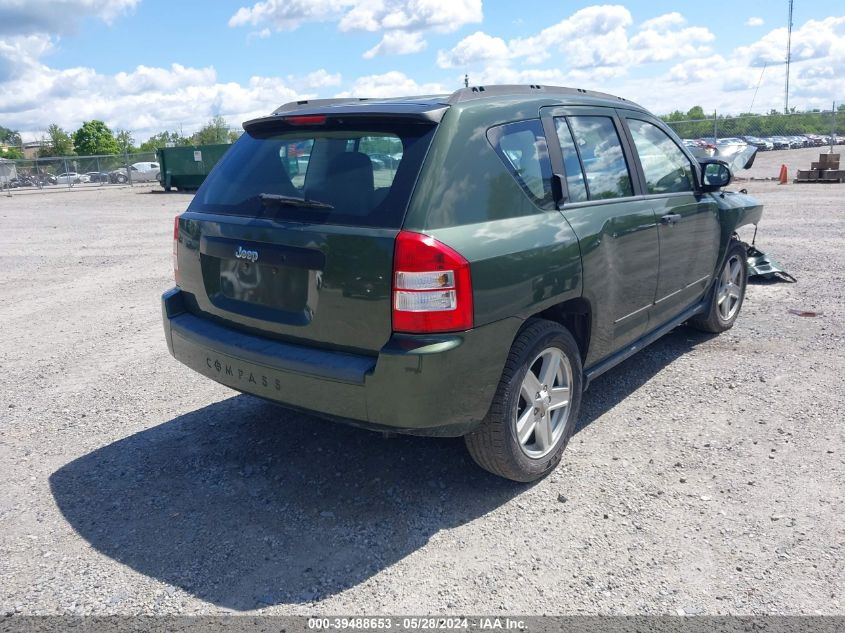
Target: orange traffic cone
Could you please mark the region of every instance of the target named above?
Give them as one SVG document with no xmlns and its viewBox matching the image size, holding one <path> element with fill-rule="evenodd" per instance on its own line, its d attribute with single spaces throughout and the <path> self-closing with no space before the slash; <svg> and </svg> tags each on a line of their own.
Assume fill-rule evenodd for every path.
<svg viewBox="0 0 845 633">
<path fill-rule="evenodd" d="M 787 168 L 785 164 L 782 164 L 780 169 L 779 178 L 779 184 L 788 184 Z"/>
</svg>

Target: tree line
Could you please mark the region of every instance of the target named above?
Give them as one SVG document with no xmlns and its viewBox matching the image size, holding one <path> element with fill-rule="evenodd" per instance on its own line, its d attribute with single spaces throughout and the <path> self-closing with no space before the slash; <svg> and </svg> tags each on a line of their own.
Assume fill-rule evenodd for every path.
<svg viewBox="0 0 845 633">
<path fill-rule="evenodd" d="M 774 110 L 765 115 L 746 113 L 732 116 L 707 114 L 699 105 L 685 112 L 677 110 L 661 118 L 673 128 L 678 135 L 684 138 L 714 137 L 714 128 L 719 137 L 751 136 L 764 137 L 784 135 L 813 134 L 830 135 L 833 121 L 831 111 L 797 112 L 794 108 L 787 114 Z M 845 129 L 845 104 L 840 104 L 837 109 L 836 132 L 841 135 Z"/>
<path fill-rule="evenodd" d="M 130 131 L 117 128 L 114 132 L 100 120 L 85 121 L 75 132 L 69 132 L 55 124 L 49 125 L 38 157 L 82 156 L 152 152 L 161 147 L 232 143 L 238 138 L 239 132 L 231 130 L 224 117 L 216 116 L 191 136 L 184 136 L 181 131 L 162 131 L 152 136 L 138 146 Z M 714 117 L 707 114 L 701 106 L 696 106 L 685 112 L 677 110 L 661 117 L 683 138 L 709 137 L 714 135 L 714 120 L 716 132 L 720 137 L 737 136 L 767 136 L 801 134 L 830 134 L 832 121 L 830 112 L 798 112 L 793 109 L 788 115 L 774 110 L 764 115 L 745 113 L 735 116 L 718 115 Z M 0 152 L 2 158 L 22 158 L 21 137 L 17 131 L 0 126 L 0 146 L 7 148 Z M 845 128 L 845 103 L 837 107 L 837 133 L 841 134 Z"/>
<path fill-rule="evenodd" d="M 224 117 L 216 116 L 191 136 L 184 136 L 181 131 L 166 131 L 158 133 L 136 146 L 136 141 L 130 131 L 122 129 L 111 130 L 103 121 L 96 120 L 86 121 L 77 130 L 70 132 L 55 124 L 49 125 L 38 153 L 38 157 L 81 156 L 128 154 L 143 152 L 153 152 L 159 148 L 169 146 L 184 146 L 233 143 L 240 134 L 230 128 Z M 21 137 L 18 131 L 0 126 L 0 145 L 6 146 L 0 153 L 1 158 L 18 159 L 23 158 Z"/>
</svg>

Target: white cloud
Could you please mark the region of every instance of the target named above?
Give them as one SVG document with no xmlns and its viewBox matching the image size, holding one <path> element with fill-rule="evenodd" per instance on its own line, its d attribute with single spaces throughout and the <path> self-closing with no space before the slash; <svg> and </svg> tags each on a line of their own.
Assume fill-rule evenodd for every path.
<svg viewBox="0 0 845 633">
<path fill-rule="evenodd" d="M 644 22 L 637 33 L 630 40 L 629 44 L 638 63 L 667 61 L 680 57 L 690 57 L 709 54 L 711 49 L 703 44 L 712 42 L 716 36 L 705 27 L 685 27 L 686 21 L 679 13 L 674 12 Z"/>
<path fill-rule="evenodd" d="M 265 28 L 258 30 L 252 31 L 248 34 L 247 39 L 248 43 L 256 39 L 268 39 L 271 35 L 271 30 L 265 27 Z"/>
<path fill-rule="evenodd" d="M 96 17 L 110 24 L 118 16 L 133 10 L 142 0 L 63 0 L 59 2 L 52 0 L 4 0 L 0 5 L 0 35 L 9 34 L 16 35 L 36 33 L 64 33 L 71 32 L 76 28 L 79 21 L 88 17 Z"/>
<path fill-rule="evenodd" d="M 764 25 L 764 19 L 760 17 L 753 16 L 748 18 L 744 25 L 751 27 L 756 27 Z"/>
<path fill-rule="evenodd" d="M 476 73 L 470 75 L 471 85 L 510 84 L 534 84 L 565 85 L 568 81 L 568 75 L 559 69 L 518 69 L 508 65 L 491 65 Z"/>
<path fill-rule="evenodd" d="M 441 68 L 464 67 L 474 64 L 509 59 L 523 59 L 530 64 L 538 64 L 550 59 L 564 60 L 567 68 L 594 71 L 603 77 L 622 75 L 628 67 L 647 62 L 660 62 L 683 57 L 699 56 L 711 52 L 707 44 L 716 38 L 708 29 L 700 27 L 686 27 L 686 21 L 680 13 L 675 12 L 659 16 L 643 22 L 632 36 L 628 32 L 633 22 L 629 10 L 622 5 L 598 5 L 581 9 L 565 19 L 531 36 L 513 39 L 506 43 L 503 39 L 479 31 L 463 39 L 449 51 L 439 51 L 437 61 Z"/>
<path fill-rule="evenodd" d="M 316 84 L 337 85 L 341 77 L 319 70 L 300 79 L 296 83 L 277 77 L 253 76 L 243 84 L 219 81 L 213 67 L 191 68 L 175 64 L 168 68 L 140 66 L 133 71 L 107 75 L 85 67 L 57 70 L 40 65 L 24 76 L 4 83 L 0 92 L 0 112 L 4 112 L 4 125 L 21 130 L 27 138 L 37 137 L 53 121 L 68 130 L 76 129 L 84 120 L 101 119 L 111 127 L 132 130 L 138 140 L 162 130 L 183 129 L 187 133 L 192 132 L 213 116 L 220 114 L 233 126 L 238 126 L 244 120 L 269 113 L 281 104 L 294 99 L 317 96 L 311 87 Z"/>
<path fill-rule="evenodd" d="M 785 29 L 774 29 L 747 46 L 732 49 L 716 42 L 709 30 L 690 24 L 676 11 L 634 25 L 628 10 L 615 4 L 586 8 L 533 35 L 508 40 L 480 31 L 459 40 L 451 49 L 436 53 L 439 67 L 460 69 L 428 81 L 398 70 L 348 80 L 324 67 L 307 74 L 276 77 L 256 76 L 237 83 L 222 81 L 213 66 L 193 67 L 175 64 L 165 67 L 139 66 L 109 75 L 86 67 L 51 69 L 43 60 L 59 40 L 44 31 L 0 37 L 0 108 L 5 126 L 22 130 L 28 139 L 53 122 L 73 130 L 87 119 L 100 118 L 113 127 L 131 129 L 140 140 L 157 131 L 181 127 L 191 133 L 218 112 L 235 126 L 245 119 L 267 113 L 288 100 L 320 96 L 392 96 L 450 92 L 461 85 L 465 67 L 473 84 L 526 83 L 570 85 L 613 93 L 640 103 L 658 113 L 701 105 L 708 111 L 739 112 L 748 108 L 765 64 L 754 111 L 783 107 Z M 828 107 L 845 96 L 845 16 L 808 21 L 793 31 L 793 59 L 790 103 L 798 107 Z M 361 0 L 360 5 L 338 0 L 334 20 L 353 15 L 363 31 L 372 23 L 383 38 L 367 55 L 398 54 L 425 46 L 424 29 L 395 27 L 415 24 L 410 15 L 428 15 L 414 9 L 427 1 L 405 2 L 400 12 L 398 3 L 381 0 Z M 260 32 L 278 27 L 270 21 L 254 26 Z M 643 66 L 661 61 L 658 70 L 648 72 Z M 326 0 L 315 0 L 312 7 L 316 11 Z M 430 21 L 426 29 L 440 28 Z"/>
<path fill-rule="evenodd" d="M 449 51 L 440 51 L 438 55 L 438 66 L 445 68 L 463 66 L 494 60 L 525 58 L 528 63 L 540 63 L 548 59 L 555 53 L 562 53 L 571 67 L 591 67 L 623 64 L 627 56 L 627 38 L 626 29 L 632 22 L 631 14 L 625 7 L 618 5 L 599 5 L 585 8 L 532 36 L 512 39 L 506 44 L 503 39 L 479 31 L 465 38 Z"/>
<path fill-rule="evenodd" d="M 727 65 L 725 58 L 720 55 L 713 55 L 707 57 L 690 59 L 675 65 L 669 70 L 668 79 L 673 82 L 684 83 L 689 83 L 705 81 L 714 79 L 720 76 L 724 71 Z"/>
<path fill-rule="evenodd" d="M 468 65 L 480 62 L 488 62 L 494 60 L 506 59 L 510 57 L 510 49 L 503 39 L 491 36 L 481 31 L 477 31 L 463 39 L 449 51 L 438 51 L 437 64 L 442 68 L 464 67 Z"/>
<path fill-rule="evenodd" d="M 442 84 L 436 83 L 428 83 L 420 84 L 400 71 L 391 71 L 381 74 L 377 74 L 360 77 L 354 81 L 350 89 L 336 94 L 337 97 L 384 97 L 405 96 L 427 94 L 436 94 L 453 91 L 444 88 Z"/>
<path fill-rule="evenodd" d="M 340 21 L 340 30 L 364 30 L 368 31 L 389 30 L 419 31 L 433 29 L 442 32 L 452 32 L 467 24 L 482 22 L 482 0 L 366 0 L 352 3 L 353 7 Z"/>
<path fill-rule="evenodd" d="M 566 54 L 570 64 L 576 67 L 601 66 L 624 63 L 627 53 L 627 39 L 626 28 L 632 24 L 632 17 L 628 9 L 620 5 L 600 5 L 587 7 L 576 12 L 571 16 L 531 37 L 514 39 L 509 42 L 509 47 L 514 58 L 526 57 L 531 64 L 541 62 L 549 58 L 553 51 L 558 51 Z"/>
<path fill-rule="evenodd" d="M 46 34 L 33 34 L 29 35 L 19 35 L 0 38 L 0 82 L 6 81 L 29 72 L 38 66 L 38 59 L 53 48 L 53 42 L 50 36 Z"/>
<path fill-rule="evenodd" d="M 339 30 L 346 31 L 384 32 L 381 41 L 362 55 L 368 59 L 383 55 L 400 55 L 420 52 L 428 46 L 421 34 L 427 31 L 434 31 L 443 33 L 455 31 L 467 24 L 482 22 L 482 0 L 263 0 L 250 6 L 241 7 L 228 20 L 229 27 L 271 25 L 276 31 L 293 30 L 308 22 L 320 22 L 337 21 Z"/>
<path fill-rule="evenodd" d="M 248 25 L 259 26 L 270 24 L 277 30 L 292 30 L 298 28 L 303 22 L 316 22 L 337 19 L 342 11 L 354 3 L 350 0 L 265 0 L 256 3 L 251 7 L 241 7 L 230 18 L 228 22 L 230 27 L 235 27 Z"/>
<path fill-rule="evenodd" d="M 482 0 L 263 0 L 248 7 L 241 7 L 229 20 L 229 27 L 270 24 L 277 30 L 293 30 L 307 22 L 339 21 L 339 28 L 343 31 L 368 31 L 372 32 L 385 30 L 421 31 L 433 29 L 444 32 L 451 32 L 466 24 L 480 22 L 482 18 Z"/>
<path fill-rule="evenodd" d="M 718 43 L 710 30 L 688 23 L 681 13 L 674 12 L 652 18 L 638 25 L 627 24 L 622 6 L 592 7 L 532 36 L 506 41 L 483 32 L 478 32 L 458 42 L 452 49 L 438 52 L 438 66 L 445 68 L 467 68 L 472 84 L 507 83 L 534 83 L 576 86 L 616 94 L 640 103 L 658 113 L 700 105 L 709 111 L 737 113 L 747 111 L 753 99 L 756 113 L 783 108 L 784 65 L 786 29 L 773 29 L 748 46 L 732 49 Z M 808 21 L 793 31 L 793 59 L 790 86 L 790 104 L 798 108 L 830 107 L 830 102 L 845 95 L 845 15 Z M 606 36 L 613 44 L 613 50 L 594 52 L 594 35 Z M 649 73 L 646 64 L 671 62 L 667 71 L 659 66 Z M 572 29 L 575 22 L 582 28 Z"/>
<path fill-rule="evenodd" d="M 215 84 L 216 78 L 216 73 L 213 67 L 199 68 L 190 68 L 177 64 L 172 64 L 170 68 L 139 66 L 131 73 L 120 72 L 112 77 L 93 74 L 99 88 L 107 88 L 112 81 L 117 92 L 123 95 L 130 95 L 151 92 L 174 92 L 190 86 Z"/>
<path fill-rule="evenodd" d="M 703 105 L 707 111 L 737 113 L 747 111 L 753 100 L 755 112 L 760 113 L 773 109 L 782 110 L 784 103 L 786 28 L 772 30 L 750 45 L 687 59 L 674 64 L 665 76 L 625 81 L 618 88 L 620 94 L 638 101 L 660 113 L 673 108 L 686 109 L 694 105 Z M 816 108 L 829 108 L 832 101 L 845 93 L 845 16 L 833 16 L 819 20 L 810 20 L 793 30 L 790 90 L 790 105 L 799 109 Z M 666 94 L 672 95 L 672 105 L 666 103 Z"/>
<path fill-rule="evenodd" d="M 383 55 L 402 55 L 420 52 L 427 47 L 427 43 L 420 32 L 390 31 L 385 33 L 381 41 L 374 47 L 363 54 L 364 58 L 369 59 Z"/>
<path fill-rule="evenodd" d="M 319 69 L 308 74 L 301 78 L 289 75 L 288 82 L 292 85 L 302 86 L 308 89 L 316 89 L 341 85 L 342 77 L 340 73 L 330 73 L 324 69 Z"/>
<path fill-rule="evenodd" d="M 820 20 L 809 20 L 799 28 L 792 31 L 792 61 L 800 61 L 833 57 L 842 57 L 845 53 L 845 16 L 835 17 L 831 16 Z M 787 36 L 787 28 L 779 28 L 771 31 L 750 46 L 738 48 L 738 52 L 745 57 L 752 66 L 759 66 L 785 61 Z"/>
<path fill-rule="evenodd" d="M 682 26 L 686 24 L 685 18 L 678 12 L 672 12 L 644 21 L 640 26 L 640 30 L 648 30 L 665 31 L 677 26 Z"/>
</svg>

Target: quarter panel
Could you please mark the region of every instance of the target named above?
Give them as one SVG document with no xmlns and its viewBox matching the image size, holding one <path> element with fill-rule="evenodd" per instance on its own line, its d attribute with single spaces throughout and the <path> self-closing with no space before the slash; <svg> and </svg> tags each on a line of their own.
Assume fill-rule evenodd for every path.
<svg viewBox="0 0 845 633">
<path fill-rule="evenodd" d="M 529 216 L 436 230 L 429 232 L 433 237 L 455 249 L 470 261 L 473 289 L 476 326 L 513 316 L 525 319 L 555 304 L 581 295 L 581 274 L 580 249 L 577 238 L 566 220 L 557 212 L 540 212 Z"/>
</svg>

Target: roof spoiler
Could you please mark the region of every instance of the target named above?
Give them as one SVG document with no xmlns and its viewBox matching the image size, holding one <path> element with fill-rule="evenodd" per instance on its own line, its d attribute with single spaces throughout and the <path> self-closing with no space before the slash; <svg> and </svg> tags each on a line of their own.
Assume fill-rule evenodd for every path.
<svg viewBox="0 0 845 633">
<path fill-rule="evenodd" d="M 299 104 L 295 107 L 286 104 L 278 109 L 271 115 L 250 120 L 243 123 L 243 127 L 248 132 L 291 127 L 301 128 L 302 124 L 297 125 L 295 119 L 312 116 L 325 117 L 331 122 L 346 122 L 354 120 L 360 123 L 382 123 L 388 120 L 399 120 L 411 124 L 437 125 L 450 105 L 437 102 L 408 102 L 402 101 L 322 99 Z M 366 107 L 361 107 L 362 102 L 366 102 Z"/>
<path fill-rule="evenodd" d="M 642 107 L 626 99 L 610 94 L 578 88 L 531 84 L 472 86 L 457 90 L 450 94 L 423 95 L 389 98 L 348 97 L 321 99 L 306 99 L 288 102 L 277 108 L 271 115 L 244 122 L 244 129 L 254 129 L 272 122 L 278 126 L 286 115 L 324 115 L 341 118 L 358 117 L 373 119 L 386 118 L 405 118 L 409 122 L 438 123 L 449 106 L 486 97 L 527 95 L 551 98 L 573 96 L 588 96 L 621 103 L 637 108 Z"/>
</svg>

